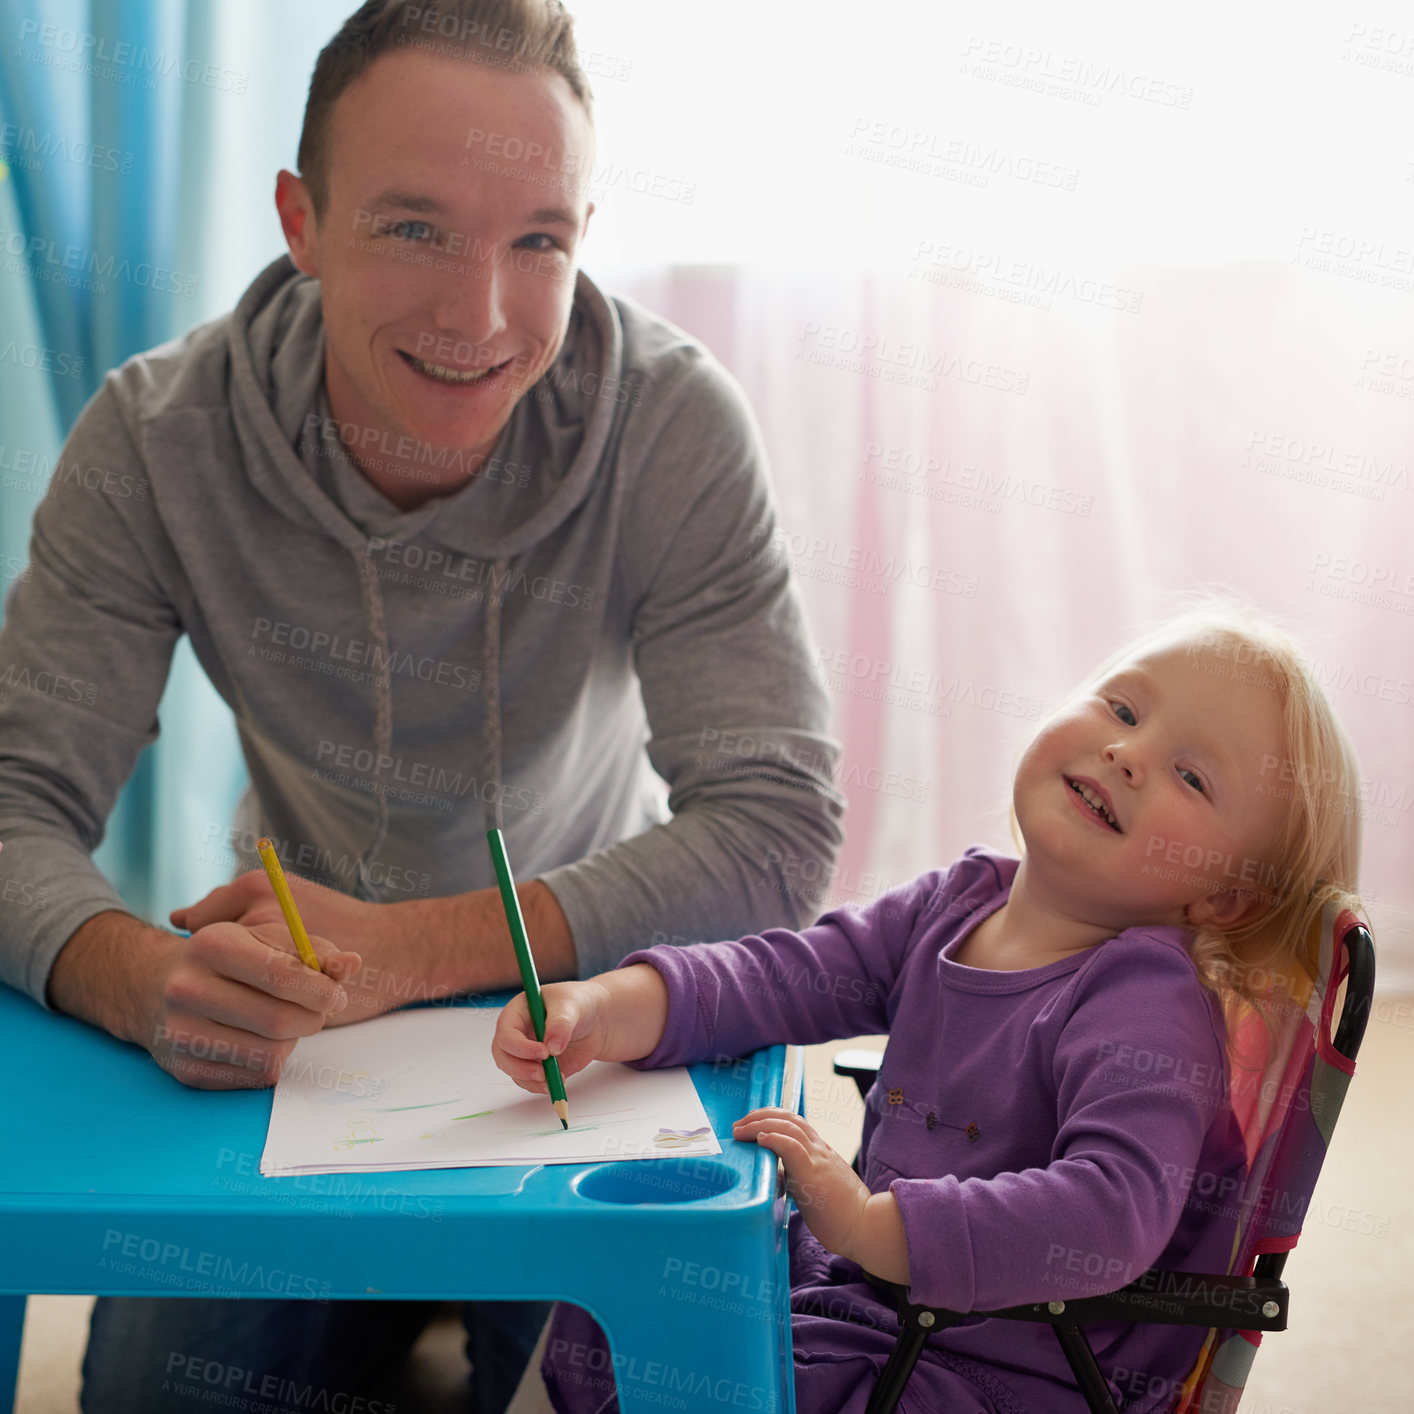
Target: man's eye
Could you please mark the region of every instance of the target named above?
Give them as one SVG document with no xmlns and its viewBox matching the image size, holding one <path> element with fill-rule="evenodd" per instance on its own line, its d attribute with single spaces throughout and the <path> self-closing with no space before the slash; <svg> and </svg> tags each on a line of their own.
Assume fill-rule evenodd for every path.
<svg viewBox="0 0 1414 1414">
<path fill-rule="evenodd" d="M 388 234 L 396 240 L 422 240 L 428 238 L 431 234 L 431 228 L 429 224 L 421 221 L 398 221 L 388 227 Z"/>
<path fill-rule="evenodd" d="M 1116 715 L 1125 725 L 1137 726 L 1137 718 L 1132 711 L 1126 704 L 1119 702 L 1112 702 L 1111 705 Z"/>
<path fill-rule="evenodd" d="M 560 243 L 556 238 L 546 233 L 532 233 L 521 238 L 516 244 L 518 248 L 527 249 L 535 251 L 552 251 L 560 248 Z"/>
<path fill-rule="evenodd" d="M 1180 777 L 1182 778 L 1195 789 L 1201 793 L 1206 793 L 1201 779 L 1195 772 L 1190 769 L 1180 767 L 1179 772 Z"/>
</svg>

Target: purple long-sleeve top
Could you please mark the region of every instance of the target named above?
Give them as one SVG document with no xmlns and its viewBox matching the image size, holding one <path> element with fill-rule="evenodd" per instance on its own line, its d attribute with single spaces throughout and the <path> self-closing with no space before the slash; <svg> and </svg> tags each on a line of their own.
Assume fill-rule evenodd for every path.
<svg viewBox="0 0 1414 1414">
<path fill-rule="evenodd" d="M 667 1026 L 658 1048 L 636 1065 L 649 1068 L 746 1053 L 773 1042 L 808 1044 L 887 1031 L 889 1038 L 879 1076 L 867 1097 L 859 1171 L 872 1193 L 893 1192 L 905 1230 L 913 1302 L 966 1311 L 1098 1294 L 1124 1285 L 1150 1267 L 1226 1272 L 1236 1218 L 1232 1203 L 1246 1169 L 1243 1141 L 1228 1104 L 1224 1026 L 1215 998 L 1201 986 L 1181 929 L 1141 926 L 1065 959 L 1022 971 L 979 970 L 951 960 L 965 935 L 1007 899 L 1018 861 L 973 847 L 947 872 L 932 871 L 863 908 L 838 909 L 801 934 L 779 929 L 737 941 L 636 951 L 619 965 L 647 962 L 663 973 L 670 996 Z M 866 1281 L 859 1265 L 821 1247 L 796 1212 L 789 1233 L 797 1409 L 803 1414 L 862 1411 L 897 1332 L 896 1311 Z M 1081 1414 L 1086 1409 L 1052 1331 L 1040 1324 L 972 1318 L 929 1339 L 902 1407 L 1007 1414 Z M 1097 1358 L 1126 1414 L 1167 1407 L 1197 1356 L 1203 1331 L 1107 1322 L 1086 1328 Z M 614 1409 L 612 1375 L 586 1383 L 585 1365 L 562 1373 L 548 1354 L 541 1368 L 553 1404 L 567 1414 Z M 560 1305 L 547 1342 L 604 1343 L 596 1323 L 578 1308 Z"/>
</svg>

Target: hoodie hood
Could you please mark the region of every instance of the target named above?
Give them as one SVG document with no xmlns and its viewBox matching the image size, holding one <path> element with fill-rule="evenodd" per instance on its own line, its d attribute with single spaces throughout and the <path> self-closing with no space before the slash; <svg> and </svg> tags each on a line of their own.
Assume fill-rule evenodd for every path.
<svg viewBox="0 0 1414 1414">
<path fill-rule="evenodd" d="M 230 326 L 231 412 L 252 483 L 271 507 L 305 528 L 337 540 L 355 559 L 368 634 L 381 663 L 391 659 L 385 604 L 373 552 L 380 545 L 423 537 L 491 567 L 479 658 L 484 704 L 480 771 L 492 788 L 483 794 L 486 829 L 501 827 L 502 731 L 500 693 L 502 593 L 514 561 L 556 531 L 587 497 L 613 426 L 613 402 L 593 394 L 619 373 L 623 334 L 616 312 L 587 277 L 579 274 L 564 344 L 553 366 L 519 399 L 487 463 L 517 474 L 472 478 L 455 491 L 404 512 L 367 481 L 345 450 L 330 408 L 324 379 L 325 339 L 319 281 L 300 272 L 287 254 L 274 262 L 253 282 L 238 305 Z M 370 682 L 375 747 L 380 757 L 391 757 L 394 733 L 391 678 L 385 667 Z M 359 893 L 370 899 L 379 895 L 367 867 L 386 841 L 389 819 L 386 795 L 376 799 L 374 830 L 358 864 Z M 454 463 L 459 452 L 416 443 L 414 454 L 441 468 Z M 401 439 L 390 437 L 372 447 L 373 456 L 402 453 Z"/>
<path fill-rule="evenodd" d="M 527 480 L 473 478 L 451 495 L 433 498 L 413 511 L 402 512 L 362 477 L 340 444 L 324 390 L 325 339 L 319 281 L 298 271 L 287 254 L 269 265 L 242 296 L 230 326 L 233 414 L 254 484 L 268 502 L 291 518 L 336 537 L 352 550 L 371 537 L 408 539 L 423 533 L 465 556 L 492 561 L 521 555 L 551 535 L 585 500 L 611 433 L 614 403 L 593 393 L 620 373 L 623 333 L 616 310 L 584 274 L 578 275 L 566 338 L 554 365 L 518 402 L 491 456 L 531 471 Z M 418 453 L 439 467 L 455 461 L 459 452 L 418 444 Z M 397 441 L 390 437 L 386 445 L 373 454 L 389 455 Z"/>
</svg>

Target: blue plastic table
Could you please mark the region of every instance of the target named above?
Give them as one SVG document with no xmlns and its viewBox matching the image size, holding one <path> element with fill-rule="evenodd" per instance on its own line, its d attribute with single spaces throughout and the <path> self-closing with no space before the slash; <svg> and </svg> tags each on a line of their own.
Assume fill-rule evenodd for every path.
<svg viewBox="0 0 1414 1414">
<path fill-rule="evenodd" d="M 204 1092 L 186 1088 L 160 1070 L 146 1053 L 72 1019 L 46 1012 L 0 985 L 0 1135 L 0 1413 L 12 1407 L 27 1293 L 246 1297 L 567 1300 L 589 1309 L 609 1336 L 623 1406 L 794 1414 L 784 1199 L 773 1154 L 729 1138 L 732 1119 L 761 1104 L 800 1107 L 800 1050 L 776 1046 L 730 1064 L 694 1066 L 691 1073 L 725 1153 L 710 1159 L 664 1159 L 568 1165 L 264 1178 L 258 1173 L 271 1103 L 271 1092 Z M 505 993 L 476 1002 L 501 1005 Z"/>
</svg>

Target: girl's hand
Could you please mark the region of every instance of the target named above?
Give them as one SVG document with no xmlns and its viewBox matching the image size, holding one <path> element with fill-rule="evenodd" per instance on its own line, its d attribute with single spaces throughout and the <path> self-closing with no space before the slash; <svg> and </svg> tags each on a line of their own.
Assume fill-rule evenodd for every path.
<svg viewBox="0 0 1414 1414">
<path fill-rule="evenodd" d="M 862 1231 L 862 1219 L 871 1192 L 840 1154 L 833 1150 L 801 1116 L 783 1108 L 767 1107 L 752 1111 L 733 1124 L 733 1137 L 741 1141 L 754 1141 L 776 1154 L 784 1162 L 788 1190 L 809 1229 L 825 1248 L 854 1260 Z"/>
<path fill-rule="evenodd" d="M 494 1063 L 522 1088 L 542 1095 L 548 1092 L 542 1062 L 548 1055 L 557 1055 L 562 1077 L 567 1079 L 607 1053 L 611 1037 L 612 998 L 607 988 L 597 980 L 552 983 L 541 987 L 546 1014 L 545 1042 L 537 1041 L 525 993 L 521 992 L 504 1007 L 497 1021 L 492 1047 Z"/>
</svg>

